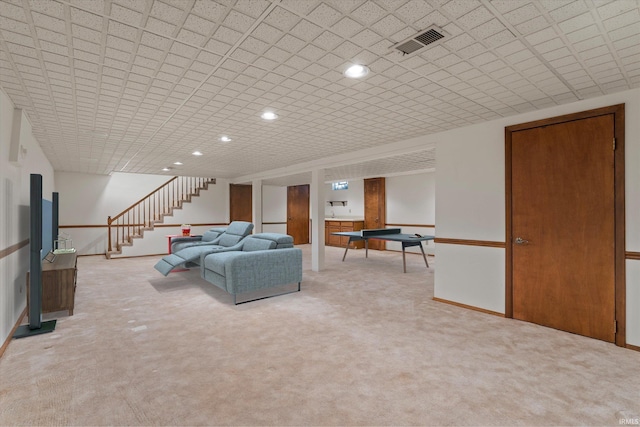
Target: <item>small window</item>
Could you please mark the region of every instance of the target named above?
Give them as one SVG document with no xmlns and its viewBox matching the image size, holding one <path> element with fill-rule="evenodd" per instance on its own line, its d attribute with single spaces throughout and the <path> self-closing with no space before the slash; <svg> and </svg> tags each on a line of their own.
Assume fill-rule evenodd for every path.
<svg viewBox="0 0 640 427">
<path fill-rule="evenodd" d="M 335 190 L 344 190 L 348 189 L 348 182 L 346 181 L 342 181 L 340 182 L 336 182 L 332 183 L 332 189 Z"/>
</svg>

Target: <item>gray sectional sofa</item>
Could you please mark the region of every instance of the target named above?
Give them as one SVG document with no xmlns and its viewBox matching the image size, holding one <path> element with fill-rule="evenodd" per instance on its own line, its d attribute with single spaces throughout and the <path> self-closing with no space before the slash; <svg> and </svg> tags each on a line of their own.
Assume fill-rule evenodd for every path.
<svg viewBox="0 0 640 427">
<path fill-rule="evenodd" d="M 240 250 L 215 253 L 204 255 L 201 260 L 201 276 L 209 282 L 233 295 L 234 299 L 234 304 L 238 304 L 238 296 L 262 289 L 272 288 L 297 282 L 297 289 L 242 301 L 247 302 L 268 297 L 299 291 L 302 278 L 302 249 L 294 248 L 292 236 L 270 233 L 251 235 L 244 239 Z"/>
<path fill-rule="evenodd" d="M 254 226 L 249 223 L 236 221 L 231 223 L 227 229 L 207 244 L 200 241 L 184 241 L 187 245 L 173 254 L 167 255 L 155 265 L 156 269 L 166 276 L 175 268 L 196 265 L 200 267 L 202 278 L 233 295 L 235 304 L 241 303 L 297 291 L 300 291 L 300 284 L 302 280 L 302 250 L 293 246 L 293 238 L 288 235 L 276 233 L 262 233 L 248 236 Z M 255 291 L 274 288 L 297 283 L 297 289 L 258 297 L 250 297 L 251 293 Z M 238 295 L 249 294 L 249 299 L 238 302 Z"/>
</svg>

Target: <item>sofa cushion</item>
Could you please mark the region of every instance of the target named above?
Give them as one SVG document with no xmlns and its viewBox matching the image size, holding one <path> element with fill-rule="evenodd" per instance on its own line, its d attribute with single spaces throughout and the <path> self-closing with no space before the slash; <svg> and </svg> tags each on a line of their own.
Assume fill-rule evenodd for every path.
<svg viewBox="0 0 640 427">
<path fill-rule="evenodd" d="M 220 230 L 211 229 L 209 230 L 208 230 L 203 233 L 201 241 L 204 242 L 209 242 L 215 240 L 218 236 L 224 232 L 224 229 Z"/>
<path fill-rule="evenodd" d="M 256 239 L 250 236 L 245 239 L 242 247 L 242 251 L 248 252 L 253 251 L 274 249 L 276 246 L 276 242 L 271 240 L 260 239 Z"/>
<path fill-rule="evenodd" d="M 276 243 L 275 248 L 279 249 L 284 248 L 290 248 L 294 247 L 293 241 L 293 237 L 289 235 L 285 234 L 277 233 L 259 233 L 253 235 L 252 238 L 263 239 L 273 241 Z"/>
<path fill-rule="evenodd" d="M 221 235 L 221 236 L 217 243 L 221 246 L 225 247 L 229 247 L 234 245 L 238 243 L 239 241 L 243 239 L 243 236 L 228 234 L 224 233 L 226 234 Z"/>
<path fill-rule="evenodd" d="M 253 229 L 254 225 L 250 222 L 238 221 L 232 221 L 225 231 L 226 234 L 238 235 L 243 237 L 249 235 Z"/>
</svg>

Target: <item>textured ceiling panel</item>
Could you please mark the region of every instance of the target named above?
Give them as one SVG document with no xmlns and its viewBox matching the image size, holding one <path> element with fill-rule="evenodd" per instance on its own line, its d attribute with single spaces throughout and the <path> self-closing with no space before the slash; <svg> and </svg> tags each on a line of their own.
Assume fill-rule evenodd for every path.
<svg viewBox="0 0 640 427">
<path fill-rule="evenodd" d="M 640 86 L 640 3 L 636 0 L 591 1 L 423 0 L 99 0 L 0 0 L 0 87 L 29 118 L 34 133 L 55 170 L 105 174 L 115 171 L 160 174 L 163 167 L 172 167 L 168 173 L 233 178 L 345 154 L 432 133 Z M 327 169 L 327 180 L 372 176 L 435 168 L 432 147 L 421 151 Z M 447 37 L 408 56 L 394 50 L 393 46 L 436 25 Z M 353 63 L 369 65 L 370 73 L 360 80 L 349 80 L 342 72 Z M 270 109 L 280 116 L 274 123 L 261 120 L 260 114 Z M 290 186 L 309 178 L 305 173 L 281 181 Z M 222 135 L 230 136 L 231 142 L 219 141 Z"/>
</svg>

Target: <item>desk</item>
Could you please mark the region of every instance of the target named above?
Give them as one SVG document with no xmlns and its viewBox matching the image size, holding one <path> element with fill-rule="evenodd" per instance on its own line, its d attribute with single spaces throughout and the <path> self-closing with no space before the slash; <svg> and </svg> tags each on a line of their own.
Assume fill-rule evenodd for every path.
<svg viewBox="0 0 640 427">
<path fill-rule="evenodd" d="M 368 258 L 368 239 L 374 239 L 399 242 L 402 244 L 403 266 L 404 273 L 406 273 L 405 247 L 419 246 L 421 251 L 427 268 L 430 268 L 422 244 L 423 241 L 433 240 L 436 236 L 426 235 L 418 236 L 414 234 L 403 234 L 399 228 L 393 229 L 364 229 L 360 231 L 348 232 L 337 232 L 331 234 L 349 237 L 349 240 L 346 246 L 342 261 L 344 262 L 350 243 L 364 240 L 365 246 L 365 257 Z"/>
</svg>

